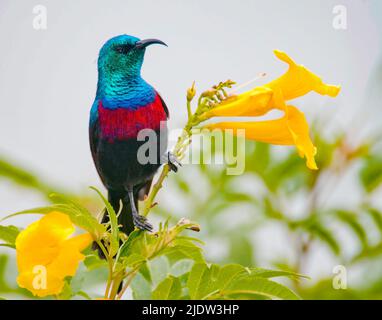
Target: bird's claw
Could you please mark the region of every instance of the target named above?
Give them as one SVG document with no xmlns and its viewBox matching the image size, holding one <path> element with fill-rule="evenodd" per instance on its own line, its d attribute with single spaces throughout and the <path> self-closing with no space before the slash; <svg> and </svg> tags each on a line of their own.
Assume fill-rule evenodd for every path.
<svg viewBox="0 0 382 320">
<path fill-rule="evenodd" d="M 182 165 L 178 158 L 173 153 L 169 151 L 166 155 L 167 157 L 167 162 L 169 166 L 172 171 L 177 172 L 179 167 L 183 166 Z"/>
<path fill-rule="evenodd" d="M 133 222 L 135 226 L 136 227 L 141 230 L 151 232 L 153 231 L 153 226 L 148 222 L 146 217 L 138 214 L 133 216 Z"/>
</svg>

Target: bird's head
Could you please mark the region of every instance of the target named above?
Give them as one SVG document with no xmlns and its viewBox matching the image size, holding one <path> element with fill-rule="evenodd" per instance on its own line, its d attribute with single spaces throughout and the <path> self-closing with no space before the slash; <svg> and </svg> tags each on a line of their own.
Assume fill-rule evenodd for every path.
<svg viewBox="0 0 382 320">
<path fill-rule="evenodd" d="M 156 44 L 167 45 L 159 39 L 151 39 L 141 40 L 138 38 L 128 35 L 121 35 L 112 38 L 107 41 L 100 50 L 98 62 L 98 69 L 100 73 L 105 76 L 110 75 L 116 75 L 126 77 L 132 77 L 139 76 L 144 57 L 146 47 L 152 44 Z"/>
</svg>

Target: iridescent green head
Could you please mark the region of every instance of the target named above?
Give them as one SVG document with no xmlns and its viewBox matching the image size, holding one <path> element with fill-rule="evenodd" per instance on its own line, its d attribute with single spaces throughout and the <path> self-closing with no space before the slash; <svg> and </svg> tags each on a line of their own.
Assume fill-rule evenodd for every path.
<svg viewBox="0 0 382 320">
<path fill-rule="evenodd" d="M 163 42 L 156 39 L 151 39 L 141 40 L 138 38 L 128 35 L 121 35 L 112 38 L 105 43 L 101 49 L 99 54 L 98 65 L 99 77 L 114 78 L 114 76 L 121 77 L 135 77 L 140 76 L 141 67 L 143 62 L 145 50 L 146 47 L 152 44 L 156 44 L 167 45 Z"/>
</svg>

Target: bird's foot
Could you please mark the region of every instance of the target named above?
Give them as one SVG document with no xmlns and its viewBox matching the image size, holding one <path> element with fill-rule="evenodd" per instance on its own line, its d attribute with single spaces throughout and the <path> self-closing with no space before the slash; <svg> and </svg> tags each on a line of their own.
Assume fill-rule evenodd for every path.
<svg viewBox="0 0 382 320">
<path fill-rule="evenodd" d="M 133 215 L 133 220 L 134 226 L 141 230 L 145 231 L 152 232 L 153 228 L 153 227 L 148 221 L 146 217 L 138 214 L 138 213 L 134 214 Z"/>
<path fill-rule="evenodd" d="M 172 171 L 177 172 L 178 170 L 182 165 L 180 161 L 177 157 L 175 157 L 177 156 L 170 151 L 163 156 L 166 157 L 166 158 L 164 162 L 168 162 L 167 163 Z"/>
</svg>

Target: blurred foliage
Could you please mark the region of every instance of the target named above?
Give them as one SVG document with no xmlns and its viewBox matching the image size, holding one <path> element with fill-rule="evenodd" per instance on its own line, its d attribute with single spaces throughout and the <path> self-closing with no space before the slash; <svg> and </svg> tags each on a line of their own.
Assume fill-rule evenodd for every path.
<svg viewBox="0 0 382 320">
<path fill-rule="evenodd" d="M 162 220 L 169 219 L 169 223 L 174 223 L 184 216 L 202 225 L 201 238 L 207 243 L 206 254 L 212 265 L 190 262 L 189 250 L 181 251 L 151 260 L 131 282 L 132 296 L 137 299 L 152 298 L 156 299 L 189 297 L 194 298 L 221 298 L 227 294 L 231 297 L 250 298 L 243 293 L 234 294 L 238 282 L 242 288 L 254 282 L 264 290 L 264 296 L 272 296 L 272 292 L 281 292 L 281 297 L 292 298 L 293 292 L 276 282 L 270 282 L 269 277 L 288 275 L 287 286 L 303 298 L 312 299 L 382 299 L 382 270 L 378 267 L 382 261 L 382 211 L 380 207 L 382 176 L 382 153 L 373 139 L 356 145 L 353 138 L 343 133 L 329 139 L 315 134 L 313 138 L 318 148 L 317 161 L 320 171 L 309 171 L 293 149 L 287 150 L 259 143 L 245 142 L 245 174 L 236 176 L 226 175 L 226 165 L 199 165 L 187 166 L 166 180 L 166 188 L 160 192 L 159 204 L 154 209 L 154 213 Z M 0 164 L 0 178 L 9 179 L 18 185 L 38 191 L 45 195 L 58 188 L 46 185 L 33 175 L 2 160 Z M 243 269 L 248 273 L 244 281 L 240 276 L 228 285 L 216 286 L 215 280 L 237 269 L 256 265 L 288 270 L 289 274 L 277 274 L 261 269 Z M 88 275 L 84 281 L 90 286 L 100 282 L 100 277 L 106 265 L 89 251 L 85 264 Z M 13 289 L 5 279 L 5 270 L 9 259 L 4 254 L 0 258 L 0 297 L 6 297 L 10 294 L 29 295 L 20 289 Z M 347 290 L 334 290 L 332 267 L 340 264 L 346 267 L 348 279 Z M 272 248 L 273 236 L 281 230 L 286 252 L 268 261 L 262 253 Z M 66 208 L 73 206 L 73 199 L 86 207 L 101 209 L 99 202 L 90 196 L 73 196 L 66 192 Z M 314 266 L 322 272 L 316 277 L 310 276 L 311 265 L 324 258 L 314 258 L 317 252 L 323 252 L 329 263 L 329 270 L 326 264 Z M 6 246 L 11 246 L 17 232 L 11 225 L 0 241 Z M 211 286 L 200 288 L 194 286 L 189 291 L 190 283 L 202 279 Z M 50 201 L 63 211 L 62 198 L 52 197 Z M 213 143 L 214 155 L 219 155 L 225 146 Z M 68 294 L 88 299 L 87 294 L 79 290 Z M 91 217 L 77 222 L 85 226 L 92 224 Z M 79 283 L 84 276 L 82 271 L 71 280 Z M 305 274 L 311 278 L 297 281 L 294 275 Z M 353 274 L 357 274 L 358 279 L 354 280 Z M 335 202 L 336 194 L 341 197 Z M 176 203 L 170 200 L 176 196 Z"/>
<path fill-rule="evenodd" d="M 245 146 L 245 174 L 237 176 L 226 175 L 226 166 L 191 166 L 192 173 L 174 175 L 171 180 L 172 192 L 180 197 L 179 202 L 189 204 L 183 209 L 173 208 L 168 200 L 167 205 L 154 208 L 159 215 L 166 216 L 172 212 L 173 217 L 186 216 L 198 221 L 203 227 L 205 240 L 216 239 L 219 245 L 212 249 L 211 257 L 215 257 L 214 251 L 225 245 L 223 254 L 215 259 L 220 263 L 239 263 L 249 266 L 254 264 L 261 265 L 267 264 L 310 276 L 307 266 L 312 260 L 312 256 L 318 249 L 325 250 L 332 266 L 329 271 L 325 265 L 321 268 L 327 277 L 291 283 L 293 287 L 303 298 L 314 299 L 381 299 L 382 290 L 378 290 L 382 281 L 382 271 L 374 268 L 371 275 L 367 275 L 370 262 L 380 262 L 382 258 L 382 212 L 376 199 L 380 199 L 382 179 L 382 154 L 371 140 L 357 145 L 351 144 L 352 138 L 344 134 L 328 139 L 315 134 L 313 139 L 318 147 L 317 162 L 320 170 L 316 171 L 307 170 L 304 161 L 297 156 L 295 150 L 284 152 L 279 148 L 259 143 L 247 142 Z M 286 254 L 271 261 L 264 261 L 262 256 L 255 253 L 265 251 L 262 241 L 273 241 L 264 237 L 260 240 L 255 236 L 270 226 L 273 234 L 280 230 L 287 230 L 285 242 Z M 332 285 L 333 277 L 332 268 L 340 264 L 346 267 L 349 276 L 353 270 L 361 270 L 359 283 L 354 284 L 348 283 L 348 290 L 335 290 Z M 224 149 L 224 142 L 220 145 L 215 145 L 215 151 L 218 155 Z M 333 201 L 336 195 L 342 197 L 340 201 Z M 349 204 L 343 197 L 348 193 Z M 345 187 L 340 184 L 351 180 Z M 291 250 L 292 254 L 286 253 Z"/>
<path fill-rule="evenodd" d="M 297 279 L 304 276 L 288 271 L 280 271 L 257 268 L 248 268 L 239 264 L 220 265 L 207 263 L 203 255 L 199 239 L 184 235 L 185 230 L 200 231 L 200 226 L 184 218 L 170 228 L 168 222 L 159 224 L 159 230 L 153 233 L 149 233 L 136 229 L 128 235 L 121 233 L 119 229 L 117 214 L 111 205 L 97 189 L 93 188 L 104 202 L 110 221 L 102 224 L 83 206 L 66 197 L 54 195 L 50 197 L 61 199 L 50 206 L 31 209 L 15 213 L 4 217 L 1 221 L 17 216 L 36 213 L 43 214 L 50 214 L 59 212 L 68 216 L 75 225 L 87 231 L 91 236 L 91 240 L 96 242 L 102 252 L 103 260 L 101 260 L 97 251 L 88 248 L 84 264 L 89 271 L 107 268 L 108 272 L 105 287 L 104 299 L 112 300 L 117 299 L 122 299 L 127 289 L 131 289 L 134 299 L 146 298 L 163 300 L 170 299 L 233 299 L 237 298 L 258 299 L 299 299 L 299 296 L 287 287 L 270 279 L 276 277 L 290 277 Z M 83 285 L 83 280 L 76 274 L 61 280 L 63 288 L 59 294 L 50 288 L 48 281 L 46 289 L 51 296 L 54 292 L 57 299 L 69 299 L 79 297 L 87 299 L 92 298 L 88 293 L 88 287 Z M 17 243 L 18 228 L 14 226 L 6 226 L 2 225 L 0 229 L 0 238 L 5 246 L 18 250 Z M 54 241 L 45 247 L 41 245 L 38 255 L 43 254 L 44 250 L 51 250 L 56 242 Z M 6 292 L 11 290 L 3 280 L 2 290 Z M 27 288 L 35 294 L 38 289 Z M 3 267 L 5 271 L 6 261 L 4 259 Z M 59 229 L 58 224 L 52 227 Z M 43 231 L 41 241 L 45 235 Z M 97 294 L 94 298 L 100 298 Z M 37 260 L 41 261 L 40 255 Z"/>
</svg>

